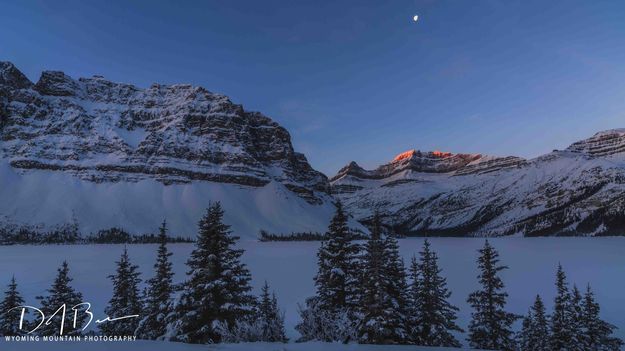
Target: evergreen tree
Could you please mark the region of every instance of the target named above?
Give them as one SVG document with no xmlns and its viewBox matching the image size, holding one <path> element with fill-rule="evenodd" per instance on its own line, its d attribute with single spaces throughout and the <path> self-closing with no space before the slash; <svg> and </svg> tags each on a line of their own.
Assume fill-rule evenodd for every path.
<svg viewBox="0 0 625 351">
<path fill-rule="evenodd" d="M 218 323 L 223 323 L 229 328 L 234 328 L 236 320 L 245 320 L 252 312 L 255 301 L 254 296 L 250 294 L 251 288 L 249 284 L 251 276 L 246 266 L 239 261 L 244 251 L 234 248 L 238 237 L 232 236 L 228 225 L 223 223 L 224 213 L 219 202 L 211 205 L 199 223 L 199 230 L 196 246 L 187 262 L 189 269 L 180 300 L 176 307 L 174 325 L 169 326 L 168 334 L 172 339 L 189 343 L 217 343 L 221 341 L 221 333 L 215 329 Z"/>
<path fill-rule="evenodd" d="M 499 350 L 512 350 L 516 347 L 511 326 L 518 317 L 514 314 L 504 310 L 508 294 L 504 290 L 504 285 L 497 273 L 509 267 L 499 264 L 499 253 L 486 241 L 484 247 L 479 250 L 480 256 L 477 261 L 479 270 L 478 280 L 482 288 L 470 294 L 467 301 L 473 309 L 472 316 L 469 326 L 469 336 L 468 340 L 472 348 Z"/>
<path fill-rule="evenodd" d="M 159 236 L 160 244 L 157 251 L 157 259 L 154 265 L 155 272 L 155 276 L 146 282 L 149 284 L 144 294 L 145 307 L 142 314 L 142 318 L 137 331 L 137 336 L 142 339 L 154 340 L 164 335 L 166 331 L 167 318 L 173 310 L 172 295 L 174 291 L 173 283 L 172 279 L 174 274 L 172 270 L 172 264 L 169 258 L 172 254 L 167 248 L 167 228 L 166 223 L 164 220 L 159 230 Z"/>
<path fill-rule="evenodd" d="M 530 346 L 531 340 L 532 328 L 532 324 L 534 316 L 533 315 L 531 309 L 529 309 L 527 315 L 523 317 L 521 331 L 517 335 L 517 350 L 522 351 L 531 350 Z"/>
<path fill-rule="evenodd" d="M 408 289 L 408 298 L 407 300 L 408 306 L 407 310 L 409 315 L 408 339 L 411 344 L 419 345 L 423 344 L 420 338 L 421 332 L 420 328 L 421 320 L 420 312 L 422 309 L 420 296 L 421 292 L 421 288 L 420 287 L 422 279 L 418 262 L 416 256 L 413 255 L 410 263 L 408 275 L 409 282 Z"/>
<path fill-rule="evenodd" d="M 346 341 L 353 338 L 355 324 L 357 324 L 355 312 L 359 301 L 359 276 L 360 272 L 358 259 L 360 248 L 347 225 L 348 218 L 341 203 L 336 202 L 336 212 L 329 225 L 327 236 L 328 240 L 322 243 L 317 254 L 318 260 L 318 272 L 314 279 L 317 292 L 315 296 L 306 300 L 306 308 L 299 310 L 303 320 L 295 327 L 302 335 L 301 341 L 317 340 L 326 341 Z"/>
<path fill-rule="evenodd" d="M 17 289 L 17 284 L 13 276 L 8 286 L 8 290 L 5 292 L 3 300 L 0 303 L 0 335 L 7 336 L 14 336 L 24 334 L 24 332 L 19 329 L 22 311 L 15 307 L 24 306 L 24 301 Z M 24 325 L 26 325 L 26 321 L 24 321 Z"/>
<path fill-rule="evenodd" d="M 306 307 L 299 306 L 299 313 L 301 317 L 301 321 L 297 324 L 295 328 L 302 336 L 296 341 L 301 342 L 316 340 L 329 342 L 332 341 L 338 341 L 347 342 L 358 339 L 357 330 L 358 332 L 358 320 L 354 315 L 353 311 L 345 309 L 339 312 L 330 313 L 325 309 L 318 306 L 316 297 L 312 297 L 306 300 Z"/>
<path fill-rule="evenodd" d="M 599 304 L 595 302 L 594 295 L 588 284 L 582 303 L 582 314 L 581 325 L 583 333 L 584 346 L 584 350 L 591 351 L 615 351 L 619 350 L 623 344 L 622 340 L 611 335 L 616 327 L 600 319 L 599 315 L 600 311 Z"/>
<path fill-rule="evenodd" d="M 572 343 L 573 338 L 572 331 L 572 318 L 573 314 L 571 306 L 571 296 L 568 287 L 566 276 L 561 265 L 559 263 L 556 275 L 556 284 L 557 292 L 554 305 L 554 311 L 551 320 L 551 338 L 550 342 L 551 350 L 555 351 L 562 350 L 568 350 L 575 347 Z"/>
<path fill-rule="evenodd" d="M 142 303 L 139 292 L 139 285 L 141 282 L 138 266 L 131 264 L 126 247 L 117 263 L 116 274 L 109 276 L 113 284 L 113 294 L 105 311 L 106 315 L 112 319 L 117 318 L 128 317 L 111 322 L 105 322 L 98 325 L 104 335 L 134 335 L 140 321 L 139 316 L 143 313 L 142 308 Z"/>
<path fill-rule="evenodd" d="M 384 242 L 386 263 L 385 268 L 388 286 L 387 290 L 395 309 L 394 319 L 390 320 L 388 325 L 396 325 L 394 343 L 408 343 L 409 321 L 410 323 L 408 308 L 408 288 L 406 268 L 402 257 L 399 252 L 399 244 L 397 238 L 390 233 L 385 236 Z"/>
<path fill-rule="evenodd" d="M 222 341 L 231 343 L 246 342 L 287 342 L 288 340 L 285 334 L 283 313 L 279 310 L 277 300 L 275 293 L 270 294 L 267 281 L 262 288 L 261 295 L 255 309 L 254 313 L 244 320 L 240 320 L 236 322 L 234 327 L 230 328 L 223 322 L 218 323 L 216 329 L 221 335 Z"/>
<path fill-rule="evenodd" d="M 266 281 L 262 289 L 256 317 L 259 322 L 261 333 L 261 337 L 259 341 L 272 342 L 287 342 L 284 325 L 284 316 L 279 309 L 275 292 L 271 294 L 269 292 L 269 286 Z"/>
<path fill-rule="evenodd" d="M 524 351 L 550 351 L 549 340 L 549 335 L 548 322 L 543 301 L 542 300 L 539 295 L 537 295 L 534 303 L 523 320 L 522 330 L 519 336 L 519 350 Z"/>
<path fill-rule="evenodd" d="M 387 236 L 384 240 L 381 236 L 381 226 L 379 216 L 376 212 L 372 225 L 371 235 L 365 246 L 363 281 L 362 285 L 363 289 L 360 303 L 362 318 L 359 330 L 359 338 L 361 343 L 382 344 L 405 343 L 408 338 L 407 328 L 408 322 L 406 307 L 406 297 L 407 287 L 405 270 L 399 255 L 397 242 L 395 238 Z"/>
<path fill-rule="evenodd" d="M 62 335 L 73 336 L 81 335 L 82 329 L 88 320 L 88 314 L 82 312 L 87 309 L 82 300 L 82 294 L 74 290 L 70 285 L 72 279 L 69 275 L 69 268 L 67 262 L 63 261 L 62 265 L 57 271 L 58 273 L 50 289 L 47 290 L 48 296 L 38 296 L 37 298 L 40 302 L 41 310 L 44 314 L 46 319 L 36 331 L 39 335 L 48 336 L 61 335 L 61 327 L 63 328 Z M 65 318 L 62 320 L 62 310 L 58 310 L 65 305 Z M 36 322 L 33 328 L 40 323 Z M 76 313 L 73 312 L 75 307 Z M 76 315 L 76 320 L 73 319 Z"/>
<path fill-rule="evenodd" d="M 417 267 L 411 267 L 411 275 L 418 280 L 412 282 L 410 290 L 417 293 L 412 302 L 417 304 L 414 309 L 418 332 L 416 339 L 420 345 L 427 346 L 461 347 L 460 342 L 453 336 L 452 331 L 464 332 L 455 322 L 458 308 L 447 302 L 451 295 L 446 285 L 446 279 L 440 276 L 441 270 L 438 266 L 438 256 L 431 250 L 429 240 L 424 241 L 423 249 L 420 253 L 420 261 Z M 413 271 L 418 271 L 418 275 Z"/>
<path fill-rule="evenodd" d="M 358 275 L 358 256 L 360 249 L 347 225 L 347 216 L 343 209 L 341 202 L 336 202 L 336 212 L 330 223 L 327 234 L 328 240 L 322 244 L 318 252 L 319 269 L 314 281 L 317 289 L 318 304 L 330 312 L 337 311 L 347 308 L 354 308 L 357 303 Z"/>
<path fill-rule="evenodd" d="M 568 351 L 587 351 L 584 345 L 584 340 L 582 328 L 583 310 L 583 304 L 582 306 L 583 299 L 582 295 L 576 285 L 574 285 L 571 294 L 570 305 L 568 310 L 570 323 L 571 339 Z"/>
</svg>

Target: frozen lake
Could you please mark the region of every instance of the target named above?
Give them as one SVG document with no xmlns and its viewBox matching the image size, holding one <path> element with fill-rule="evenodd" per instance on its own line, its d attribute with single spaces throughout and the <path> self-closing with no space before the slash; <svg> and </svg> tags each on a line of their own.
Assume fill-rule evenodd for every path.
<svg viewBox="0 0 625 351">
<path fill-rule="evenodd" d="M 555 293 L 555 272 L 558 262 L 562 263 L 571 284 L 576 283 L 581 290 L 590 282 L 602 307 L 602 317 L 620 328 L 616 335 L 625 338 L 625 238 L 511 238 L 489 239 L 500 254 L 502 262 L 511 268 L 502 274 L 509 295 L 509 310 L 520 314 L 526 312 L 538 292 L 551 309 Z M 64 259 L 68 260 L 74 285 L 93 306 L 96 318 L 100 317 L 112 291 L 107 275 L 114 272 L 115 263 L 123 249 L 123 245 L 94 245 L 54 246 L 0 246 L 0 290 L 4 291 L 11 275 L 15 274 L 20 290 L 28 303 L 37 306 L 36 296 L 44 293 L 53 280 L 57 268 Z M 297 305 L 314 293 L 313 277 L 316 272 L 316 253 L 319 242 L 298 242 L 264 243 L 250 240 L 239 243 L 246 251 L 243 258 L 251 270 L 255 289 L 259 288 L 266 279 L 275 291 L 286 314 L 287 333 L 293 339 L 299 335 L 292 327 L 298 322 Z M 476 264 L 477 250 L 483 245 L 484 239 L 464 238 L 431 238 L 432 247 L 439 255 L 440 265 L 453 293 L 451 300 L 460 308 L 459 323 L 466 330 L 471 312 L 465 301 L 469 293 L 476 288 Z M 144 280 L 151 275 L 156 253 L 156 245 L 127 245 L 132 262 L 141 266 Z M 185 263 L 194 244 L 170 244 L 177 282 L 182 280 L 186 271 Z M 407 263 L 413 254 L 420 250 L 423 238 L 400 239 L 401 252 Z"/>
</svg>

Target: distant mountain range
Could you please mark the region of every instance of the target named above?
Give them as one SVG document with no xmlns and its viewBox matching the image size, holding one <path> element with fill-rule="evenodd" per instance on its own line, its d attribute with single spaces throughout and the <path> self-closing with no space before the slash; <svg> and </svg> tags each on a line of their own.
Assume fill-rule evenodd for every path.
<svg viewBox="0 0 625 351">
<path fill-rule="evenodd" d="M 588 139 L 577 142 L 566 149 L 528 160 L 517 157 L 496 157 L 477 154 L 453 154 L 445 152 L 422 152 L 413 150 L 402 153 L 388 163 L 373 170 L 365 170 L 353 162 L 344 167 L 330 180 L 333 194 L 344 202 L 355 218 L 364 223 L 370 220 L 375 210 L 379 212 L 387 226 L 405 235 L 460 236 L 491 236 L 514 235 L 536 236 L 553 235 L 625 235 L 625 128 L 601 132 Z"/>
<path fill-rule="evenodd" d="M 304 155 L 294 151 L 288 131 L 261 113 L 248 111 L 221 95 L 188 85 L 153 85 L 145 90 L 129 84 L 111 82 L 99 76 L 74 79 L 59 71 L 45 71 L 34 84 L 10 62 L 0 63 L 0 226 L 26 225 L 44 230 L 75 220 L 86 233 L 117 226 L 136 233 L 153 232 L 165 217 L 176 235 L 192 235 L 203 211 L 210 201 L 221 201 L 226 211 L 226 220 L 240 236 L 256 237 L 260 228 L 279 235 L 294 232 L 324 232 L 337 199 L 343 201 L 353 218 L 366 225 L 377 210 L 386 226 L 404 235 L 496 236 L 503 235 L 623 235 L 625 227 L 625 130 L 606 131 L 558 151 L 533 159 L 408 150 L 374 170 L 365 170 L 353 161 L 330 179 L 310 166 Z M 353 227 L 363 228 L 354 220 Z"/>
</svg>

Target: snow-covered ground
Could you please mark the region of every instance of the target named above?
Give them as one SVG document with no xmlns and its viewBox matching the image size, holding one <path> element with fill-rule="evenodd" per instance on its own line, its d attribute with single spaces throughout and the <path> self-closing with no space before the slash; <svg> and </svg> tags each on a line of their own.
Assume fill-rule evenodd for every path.
<svg viewBox="0 0 625 351">
<path fill-rule="evenodd" d="M 311 205 L 278 182 L 272 182 L 263 187 L 249 187 L 232 184 L 209 182 L 195 182 L 165 186 L 152 179 L 144 179 L 135 183 L 129 182 L 110 182 L 96 183 L 82 180 L 62 172 L 49 172 L 37 171 L 22 175 L 5 162 L 0 161 L 0 209 L 0 226 L 8 217 L 8 222 L 35 225 L 41 224 L 46 228 L 69 223 L 73 216 L 78 220 L 81 232 L 87 234 L 114 227 L 120 227 L 134 234 L 155 233 L 162 220 L 166 218 L 172 235 L 181 236 L 194 236 L 197 224 L 211 201 L 220 201 L 225 211 L 225 221 L 241 236 L 249 239 L 258 237 L 260 228 L 278 234 L 293 232 L 325 231 L 335 208 L 327 201 L 321 205 Z M 353 227 L 363 229 L 354 220 Z"/>
<path fill-rule="evenodd" d="M 210 345 L 194 345 L 178 343 L 141 341 L 126 343 L 98 343 L 70 342 L 43 344 L 39 345 L 31 343 L 4 343 L 0 340 L 0 349 L 4 351 L 28 351 L 39 350 L 54 351 L 58 350 L 63 351 L 83 351 L 87 345 L 90 351 L 211 351 L 434 351 L 457 350 L 448 348 L 438 348 L 407 346 L 379 345 L 363 345 L 351 344 L 347 345 L 332 343 L 323 343 L 317 342 L 292 344 L 266 343 L 252 343 L 232 344 Z M 35 346 L 40 346 L 40 348 L 32 348 Z"/>
<path fill-rule="evenodd" d="M 502 262 L 511 268 L 502 274 L 509 294 L 509 308 L 512 312 L 525 313 L 538 292 L 542 296 L 550 309 L 555 295 L 555 272 L 558 262 L 562 263 L 571 284 L 575 281 L 582 289 L 588 282 L 592 285 L 602 309 L 602 317 L 620 328 L 615 335 L 625 338 L 625 247 L 625 237 L 606 238 L 512 238 L 488 239 L 500 252 Z M 34 297 L 43 293 L 50 284 L 61 261 L 65 259 L 69 261 L 75 287 L 83 293 L 85 300 L 92 303 L 96 318 L 100 317 L 112 291 L 107 275 L 113 272 L 115 263 L 123 249 L 123 245 L 87 245 L 83 246 L 18 246 L 0 247 L 0 280 L 2 291 L 13 273 L 28 304 L 38 305 Z M 244 240 L 239 245 L 246 250 L 243 258 L 252 272 L 254 288 L 258 289 L 266 279 L 275 291 L 286 314 L 287 335 L 293 340 L 299 335 L 293 328 L 298 320 L 297 305 L 314 292 L 313 277 L 316 271 L 316 253 L 319 242 L 260 243 L 252 240 Z M 441 267 L 453 294 L 450 300 L 460 308 L 459 324 L 466 329 L 471 313 L 465 301 L 468 294 L 477 287 L 475 278 L 477 249 L 483 245 L 484 239 L 466 238 L 431 238 L 432 246 L 439 254 Z M 145 278 L 149 277 L 155 256 L 156 245 L 129 245 L 128 250 L 133 262 L 140 265 Z M 185 264 L 193 244 L 171 245 L 177 282 L 184 278 Z M 401 252 L 406 261 L 421 248 L 423 238 L 400 239 Z M 285 350 L 300 350 L 299 346 L 287 346 Z M 34 350 L 25 346 L 16 346 L 24 350 Z M 464 341 L 465 335 L 458 335 Z"/>
</svg>

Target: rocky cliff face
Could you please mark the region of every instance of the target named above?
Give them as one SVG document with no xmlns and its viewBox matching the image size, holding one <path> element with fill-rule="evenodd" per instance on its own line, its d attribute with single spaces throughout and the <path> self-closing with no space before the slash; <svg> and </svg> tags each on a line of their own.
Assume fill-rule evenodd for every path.
<svg viewBox="0 0 625 351">
<path fill-rule="evenodd" d="M 2 120 L 0 151 L 2 158 L 9 160 L 12 167 L 26 172 L 30 170 L 47 170 L 68 172 L 84 180 L 95 182 L 136 181 L 147 178 L 153 178 L 165 184 L 205 181 L 229 183 L 258 187 L 277 181 L 311 203 L 321 203 L 321 194 L 327 193 L 327 181 L 324 175 L 312 169 L 304 156 L 294 151 L 287 131 L 269 118 L 259 113 L 246 111 L 222 95 L 212 93 L 203 88 L 186 85 L 153 85 L 147 89 L 140 89 L 130 84 L 114 83 L 100 77 L 73 79 L 62 72 L 51 71 L 43 72 L 39 81 L 34 85 L 11 64 L 0 62 L 0 85 Z"/>
<path fill-rule="evenodd" d="M 275 184 L 285 191 L 282 196 L 295 197 L 312 206 L 326 206 L 330 203 L 328 180 L 323 174 L 314 170 L 303 155 L 294 151 L 288 131 L 261 113 L 247 111 L 224 96 L 191 85 L 153 85 L 145 90 L 129 84 L 111 82 L 99 76 L 75 79 L 57 71 L 44 71 L 38 82 L 32 83 L 12 63 L 0 62 L 0 161 L 8 163 L 10 171 L 25 177 L 43 172 L 71 176 L 67 182 L 81 181 L 92 188 L 98 184 L 109 186 L 121 183 L 158 182 L 166 192 L 167 186 L 215 183 L 255 189 L 265 188 L 270 184 Z M 18 209 L 6 205 L 2 214 L 12 216 Z M 218 200 L 227 195 L 219 195 L 205 201 Z"/>
<path fill-rule="evenodd" d="M 398 155 L 393 161 L 372 171 L 363 170 L 353 161 L 330 180 L 333 191 L 360 222 L 367 223 L 375 210 L 380 212 L 386 225 L 406 235 L 494 236 L 507 235 L 625 235 L 625 130 L 612 130 L 599 133 L 588 139 L 575 143 L 565 150 L 558 151 L 530 160 L 513 157 L 496 157 L 462 154 L 409 152 Z"/>
</svg>

